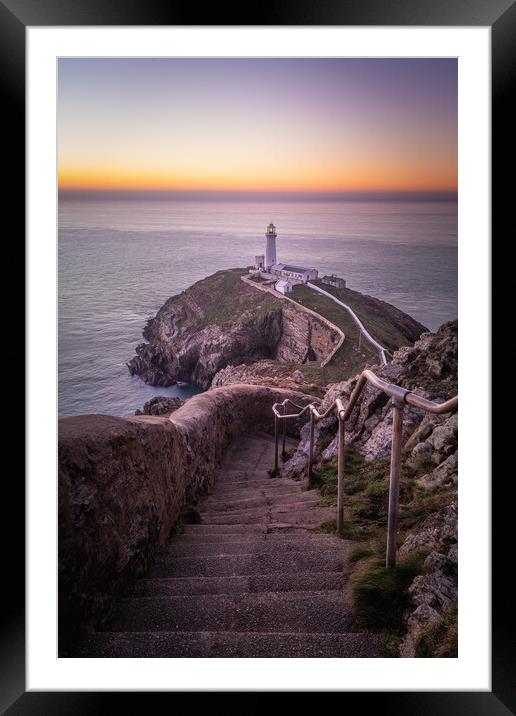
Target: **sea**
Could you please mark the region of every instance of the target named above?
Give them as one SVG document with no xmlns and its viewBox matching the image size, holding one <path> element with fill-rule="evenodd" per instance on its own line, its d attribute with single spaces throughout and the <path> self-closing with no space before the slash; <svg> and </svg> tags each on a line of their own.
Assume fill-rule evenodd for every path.
<svg viewBox="0 0 516 716">
<path fill-rule="evenodd" d="M 321 274 L 334 273 L 344 278 L 349 288 L 383 299 L 414 317 L 432 331 L 457 316 L 457 201 L 355 200 L 227 200 L 160 198 L 69 197 L 59 199 L 58 236 L 58 279 L 59 417 L 81 414 L 131 415 L 155 394 L 188 397 L 199 390 L 191 386 L 153 387 L 130 375 L 126 366 L 141 338 L 145 323 L 170 296 L 176 295 L 200 279 L 222 269 L 252 265 L 255 255 L 265 253 L 265 228 L 271 220 L 277 227 L 277 260 L 316 267 Z"/>
</svg>

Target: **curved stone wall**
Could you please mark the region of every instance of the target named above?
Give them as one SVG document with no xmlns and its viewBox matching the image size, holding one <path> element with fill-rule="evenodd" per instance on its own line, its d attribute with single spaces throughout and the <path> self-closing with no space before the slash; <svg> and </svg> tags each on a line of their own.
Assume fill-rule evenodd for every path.
<svg viewBox="0 0 516 716">
<path fill-rule="evenodd" d="M 303 394 L 281 389 L 247 385 L 231 385 L 211 390 L 193 397 L 169 418 L 150 416 L 123 418 L 98 415 L 71 417 L 59 421 L 58 478 L 59 510 L 59 620 L 60 654 L 66 655 L 66 645 L 75 639 L 80 631 L 96 626 L 107 616 L 114 599 L 135 579 L 145 571 L 160 545 L 166 540 L 185 502 L 194 500 L 210 486 L 214 473 L 229 443 L 240 434 L 257 430 L 271 430 L 273 424 L 271 405 L 290 396 L 298 403 L 306 404 L 311 399 Z"/>
</svg>

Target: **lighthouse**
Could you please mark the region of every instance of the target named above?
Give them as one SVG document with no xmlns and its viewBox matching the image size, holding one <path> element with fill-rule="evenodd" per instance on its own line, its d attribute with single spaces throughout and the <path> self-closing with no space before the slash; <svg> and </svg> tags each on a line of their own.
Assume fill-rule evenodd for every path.
<svg viewBox="0 0 516 716">
<path fill-rule="evenodd" d="M 265 269 L 268 270 L 277 262 L 276 255 L 276 240 L 277 236 L 275 227 L 272 222 L 267 226 L 266 235 L 266 242 L 265 265 Z"/>
</svg>

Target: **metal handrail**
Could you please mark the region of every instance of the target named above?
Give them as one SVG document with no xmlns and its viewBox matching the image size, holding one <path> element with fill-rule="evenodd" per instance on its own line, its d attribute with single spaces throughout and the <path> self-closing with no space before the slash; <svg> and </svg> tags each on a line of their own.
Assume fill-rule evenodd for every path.
<svg viewBox="0 0 516 716">
<path fill-rule="evenodd" d="M 442 403 L 429 400 L 397 385 L 388 382 L 378 377 L 371 371 L 366 369 L 360 375 L 345 407 L 341 398 L 336 398 L 324 412 L 320 413 L 314 403 L 310 403 L 305 406 L 298 405 L 288 398 L 280 403 L 275 403 L 272 407 L 275 418 L 275 475 L 278 471 L 279 422 L 300 416 L 306 412 L 310 411 L 310 434 L 308 464 L 308 483 L 312 487 L 314 438 L 315 422 L 325 418 L 335 411 L 339 422 L 338 445 L 337 531 L 342 536 L 344 528 L 344 479 L 345 457 L 345 425 L 365 386 L 368 382 L 391 397 L 393 413 L 393 423 L 390 470 L 386 567 L 394 567 L 396 563 L 396 542 L 399 490 L 400 464 L 401 460 L 403 415 L 405 403 L 434 414 L 442 414 L 456 410 L 458 403 L 458 395 Z M 297 413 L 286 413 L 287 404 L 299 409 Z M 285 442 L 286 424 L 283 422 L 283 454 L 285 451 Z"/>
</svg>

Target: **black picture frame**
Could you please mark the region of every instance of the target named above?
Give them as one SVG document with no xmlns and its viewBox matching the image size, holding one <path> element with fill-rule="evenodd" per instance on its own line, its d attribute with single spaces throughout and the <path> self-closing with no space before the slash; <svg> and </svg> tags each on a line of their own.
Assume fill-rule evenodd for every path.
<svg viewBox="0 0 516 716">
<path fill-rule="evenodd" d="M 8 168 L 8 184 L 5 188 L 6 205 L 17 218 L 16 239 L 21 247 L 22 218 L 25 214 L 25 35 L 27 26 L 126 25 L 319 25 L 490 26 L 492 34 L 492 232 L 501 242 L 504 226 L 510 227 L 509 212 L 514 204 L 512 183 L 504 180 L 513 170 L 510 148 L 514 115 L 509 109 L 510 91 L 515 69 L 516 6 L 512 0 L 329 0 L 280 0 L 243 7 L 237 12 L 229 5 L 214 4 L 201 10 L 203 22 L 199 23 L 199 10 L 195 5 L 149 0 L 0 0 L 0 50 L 4 143 L 12 152 L 12 160 L 4 160 L 4 177 Z M 25 692 L 25 578 L 24 481 L 13 469 L 8 480 L 4 480 L 4 517 L 8 511 L 13 520 L 1 520 L 3 553 L 4 605 L 0 613 L 0 714 L 81 714 L 100 713 L 120 706 L 119 698 L 130 696 L 132 709 L 142 703 L 140 694 L 77 692 Z M 344 692 L 339 706 L 350 707 L 350 699 L 360 698 L 360 706 L 398 714 L 494 716 L 516 713 L 514 666 L 516 655 L 511 635 L 514 619 L 512 591 L 507 588 L 507 545 L 513 544 L 511 504 L 505 497 L 505 482 L 502 474 L 498 482 L 493 481 L 492 692 Z M 171 694 L 158 694 L 145 692 L 144 696 L 170 698 Z M 504 438 L 502 429 L 499 439 L 501 445 Z"/>
</svg>

